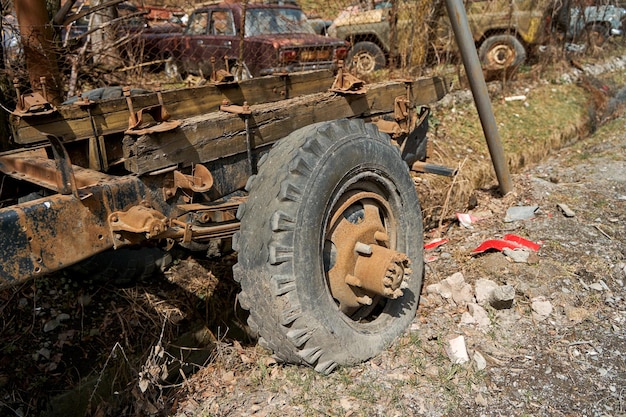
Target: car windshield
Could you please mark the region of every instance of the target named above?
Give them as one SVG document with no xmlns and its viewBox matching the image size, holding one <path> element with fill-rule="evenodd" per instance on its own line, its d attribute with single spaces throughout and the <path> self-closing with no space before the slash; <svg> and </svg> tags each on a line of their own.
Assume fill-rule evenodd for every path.
<svg viewBox="0 0 626 417">
<path fill-rule="evenodd" d="M 250 9 L 246 11 L 245 32 L 246 36 L 253 36 L 267 34 L 302 33 L 313 34 L 316 33 L 301 10 L 288 8 L 264 8 L 260 9 Z"/>
</svg>

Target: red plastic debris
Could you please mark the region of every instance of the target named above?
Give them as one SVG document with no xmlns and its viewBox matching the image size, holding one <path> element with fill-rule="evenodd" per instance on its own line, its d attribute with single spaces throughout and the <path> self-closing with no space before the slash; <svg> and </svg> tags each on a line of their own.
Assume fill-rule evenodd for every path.
<svg viewBox="0 0 626 417">
<path fill-rule="evenodd" d="M 507 248 L 515 250 L 516 249 L 526 248 L 536 252 L 540 247 L 540 245 L 536 243 L 516 235 L 510 234 L 506 234 L 503 239 L 491 239 L 485 241 L 471 252 L 475 254 L 484 252 L 490 250 L 496 250 L 501 251 Z"/>
<path fill-rule="evenodd" d="M 530 249 L 534 251 L 538 251 L 539 250 L 541 246 L 540 245 L 536 243 L 516 235 L 510 234 L 508 234 L 504 236 L 504 240 L 514 242 L 522 246 Z"/>
<path fill-rule="evenodd" d="M 436 238 L 429 242 L 424 245 L 424 249 L 427 250 L 436 248 L 448 242 L 448 240 L 446 239 L 440 238 Z"/>
</svg>

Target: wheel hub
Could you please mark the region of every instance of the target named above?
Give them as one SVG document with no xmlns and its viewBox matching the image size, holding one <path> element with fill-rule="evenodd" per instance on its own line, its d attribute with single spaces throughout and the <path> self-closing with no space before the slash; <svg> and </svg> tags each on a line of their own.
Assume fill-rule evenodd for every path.
<svg viewBox="0 0 626 417">
<path fill-rule="evenodd" d="M 411 272 L 409 267 L 410 261 L 406 254 L 395 250 L 396 226 L 391 209 L 386 201 L 379 194 L 367 192 L 358 192 L 344 199 L 334 212 L 326 238 L 325 253 L 327 277 L 332 296 L 338 302 L 340 310 L 348 315 L 365 306 L 373 305 L 375 299 L 382 297 L 396 299 L 403 295 L 402 288 L 405 280 Z"/>
<path fill-rule="evenodd" d="M 489 60 L 492 64 L 504 67 L 509 66 L 513 62 L 514 54 L 510 47 L 506 45 L 498 45 L 491 50 L 489 54 Z"/>
</svg>

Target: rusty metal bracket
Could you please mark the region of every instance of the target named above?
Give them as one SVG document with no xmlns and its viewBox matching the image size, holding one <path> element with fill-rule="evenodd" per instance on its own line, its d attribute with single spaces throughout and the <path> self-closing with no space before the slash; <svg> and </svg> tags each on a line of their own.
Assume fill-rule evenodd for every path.
<svg viewBox="0 0 626 417">
<path fill-rule="evenodd" d="M 228 57 L 224 55 L 225 66 L 226 70 L 222 69 L 216 70 L 215 66 L 216 60 L 215 56 L 210 58 L 212 69 L 210 77 L 210 82 L 217 85 L 224 84 L 231 84 L 236 82 L 235 78 L 233 74 L 231 74 L 228 61 Z"/>
<path fill-rule="evenodd" d="M 393 120 L 391 120 L 380 118 L 372 122 L 380 129 L 380 131 L 388 134 L 395 139 L 410 132 L 417 124 L 417 116 L 414 111 L 409 99 L 405 96 L 399 96 L 395 98 L 394 107 Z"/>
<path fill-rule="evenodd" d="M 364 94 L 368 91 L 365 86 L 365 82 L 346 71 L 343 64 L 343 61 L 339 61 L 337 74 L 333 83 L 329 91 L 341 94 L 350 94 L 357 95 Z"/>
<path fill-rule="evenodd" d="M 45 77 L 41 77 L 41 86 L 43 93 L 43 95 L 37 92 L 26 94 L 21 94 L 18 78 L 13 79 L 13 83 L 16 93 L 17 100 L 16 109 L 10 113 L 20 117 L 30 117 L 50 114 L 56 112 L 57 108 L 46 99 L 47 93 Z"/>
<path fill-rule="evenodd" d="M 129 233 L 133 235 L 143 235 L 148 239 L 153 238 L 165 232 L 169 226 L 167 217 L 160 212 L 150 207 L 143 205 L 136 205 L 125 211 L 116 211 L 111 213 L 108 218 L 109 226 L 113 236 L 114 246 L 117 247 L 130 241 L 137 240 L 127 235 Z"/>
<path fill-rule="evenodd" d="M 157 96 L 159 104 L 143 108 L 135 113 L 131 96 L 131 90 L 129 86 L 123 86 L 123 92 L 128 108 L 130 114 L 129 119 L 129 127 L 125 132 L 126 134 L 141 135 L 160 132 L 170 131 L 180 126 L 181 121 L 177 120 L 169 120 L 171 116 L 164 106 L 161 91 L 157 90 Z M 144 121 L 144 114 L 149 114 L 154 122 Z"/>
<path fill-rule="evenodd" d="M 213 186 L 214 181 L 211 173 L 203 164 L 196 164 L 191 175 L 187 175 L 177 170 L 173 171 L 173 187 L 163 187 L 164 197 L 166 200 L 174 196 L 178 188 L 192 192 L 205 192 L 210 190 Z"/>
</svg>

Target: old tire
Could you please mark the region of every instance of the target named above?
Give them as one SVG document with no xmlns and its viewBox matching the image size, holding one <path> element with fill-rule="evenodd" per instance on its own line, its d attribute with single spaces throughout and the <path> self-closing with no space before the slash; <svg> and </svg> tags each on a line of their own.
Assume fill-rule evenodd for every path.
<svg viewBox="0 0 626 417">
<path fill-rule="evenodd" d="M 234 268 L 235 279 L 240 282 L 242 291 L 239 298 L 242 306 L 250 311 L 249 322 L 251 329 L 259 335 L 259 344 L 274 351 L 280 361 L 312 365 L 318 372 L 329 373 L 339 365 L 349 365 L 369 359 L 383 350 L 408 327 L 415 315 L 421 287 L 423 270 L 421 209 L 407 165 L 401 159 L 398 148 L 392 145 L 387 135 L 379 133 L 374 126 L 358 121 L 339 120 L 312 125 L 291 134 L 273 148 L 260 166 L 258 175 L 248 182 L 249 197 L 238 213 L 242 228 L 233 241 L 240 257 Z M 392 299 L 371 293 L 371 305 L 349 305 L 357 289 L 346 284 L 347 274 L 354 265 L 356 236 L 378 252 L 383 246 L 410 260 L 412 273 L 405 263 L 401 272 L 408 275 L 400 298 Z M 374 229 L 388 236 L 387 243 L 373 238 Z"/>
<path fill-rule="evenodd" d="M 366 41 L 358 42 L 351 48 L 346 59 L 348 66 L 360 75 L 369 74 L 376 70 L 379 70 L 385 67 L 386 63 L 386 58 L 384 53 L 379 46 L 372 42 Z"/>
<path fill-rule="evenodd" d="M 483 69 L 490 71 L 496 71 L 516 68 L 524 62 L 526 58 L 526 51 L 523 45 L 515 36 L 503 34 L 491 36 L 484 40 L 480 46 L 478 52 L 479 58 Z"/>
</svg>

